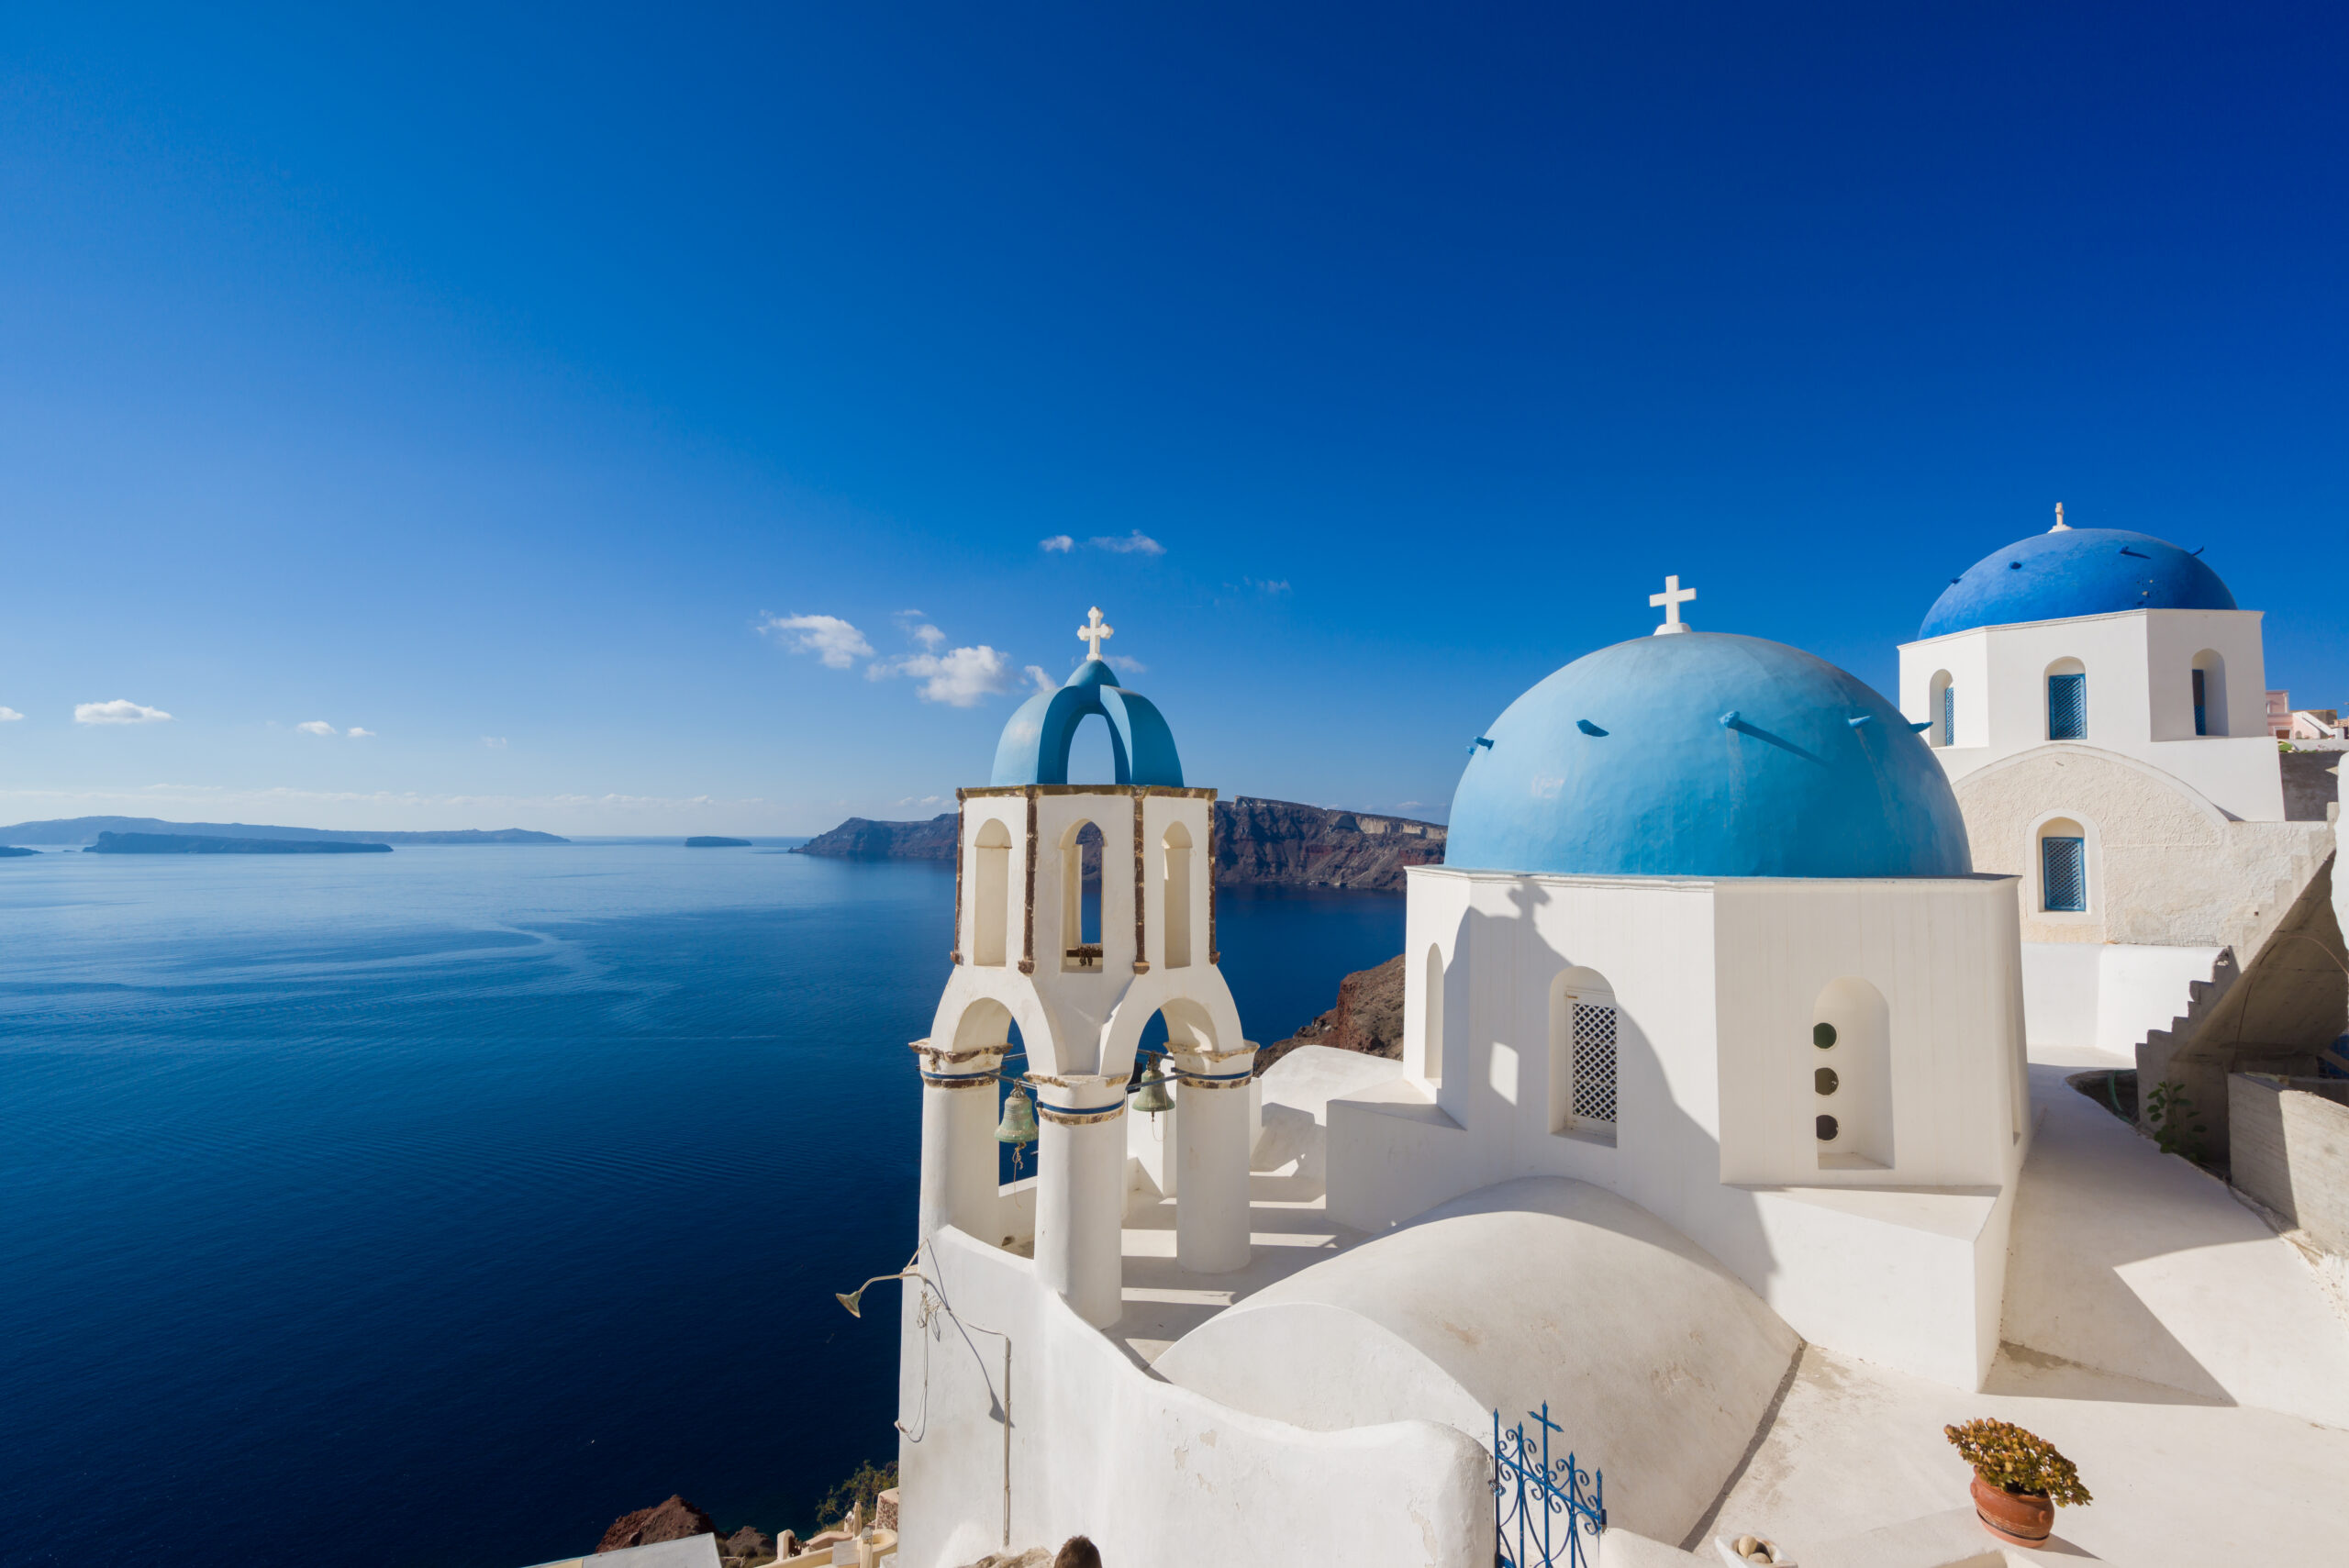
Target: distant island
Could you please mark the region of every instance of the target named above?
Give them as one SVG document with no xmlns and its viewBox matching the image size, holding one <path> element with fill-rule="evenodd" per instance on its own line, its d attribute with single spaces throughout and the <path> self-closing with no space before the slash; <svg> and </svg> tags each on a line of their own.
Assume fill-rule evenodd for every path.
<svg viewBox="0 0 2349 1568">
<path fill-rule="evenodd" d="M 0 842 L 14 844 L 93 845 L 104 833 L 282 840 L 317 841 L 389 845 L 562 844 L 571 842 L 561 836 L 520 828 L 371 832 L 261 825 L 172 822 L 150 818 L 104 816 L 23 822 L 0 828 Z"/>
<path fill-rule="evenodd" d="M 1324 887 L 1402 892 L 1407 866 L 1442 863 L 1447 830 L 1442 825 L 1413 819 L 1243 796 L 1214 803 L 1215 879 L 1219 885 Z M 926 860 L 952 862 L 956 853 L 956 813 L 946 813 L 924 822 L 890 822 L 853 817 L 791 852 L 840 858 Z"/>
<path fill-rule="evenodd" d="M 685 847 L 702 849 L 751 847 L 751 840 L 741 839 L 716 836 L 693 836 L 685 840 Z"/>
<path fill-rule="evenodd" d="M 324 854 L 392 852 L 390 844 L 340 840 L 264 838 L 232 838 L 219 835 L 123 833 L 100 832 L 95 842 L 83 850 L 85 853 L 110 854 Z"/>
<path fill-rule="evenodd" d="M 0 846 L 0 858 L 13 858 L 37 855 L 39 851 L 33 850 L 14 846 Z"/>
</svg>

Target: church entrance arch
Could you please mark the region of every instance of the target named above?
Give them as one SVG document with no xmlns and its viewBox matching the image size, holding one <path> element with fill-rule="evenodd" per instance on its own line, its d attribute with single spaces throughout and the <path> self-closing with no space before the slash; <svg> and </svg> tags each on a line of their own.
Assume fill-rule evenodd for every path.
<svg viewBox="0 0 2349 1568">
<path fill-rule="evenodd" d="M 2230 733 L 2226 700 L 2225 659 L 2214 650 L 2205 650 L 2194 656 L 2190 675 L 2195 736 L 2224 737 Z"/>
<path fill-rule="evenodd" d="M 1616 1141 L 1619 1118 L 1619 1013 L 1610 984 L 1598 971 L 1575 966 L 1561 973 L 1552 984 L 1550 999 L 1549 1094 L 1550 1131 L 1612 1147 Z"/>
<path fill-rule="evenodd" d="M 1003 967 L 1007 962 L 1011 840 L 1008 829 L 1000 819 L 990 818 L 979 830 L 974 846 L 973 911 L 973 962 L 979 966 Z"/>
<path fill-rule="evenodd" d="M 1931 727 L 1928 732 L 1930 743 L 1936 748 L 1948 748 L 1955 745 L 1956 690 L 1952 673 L 1943 669 L 1932 675 L 1929 687 L 1928 718 Z"/>
<path fill-rule="evenodd" d="M 1422 971 L 1420 1021 L 1420 1059 L 1422 1077 L 1431 1084 L 1440 1084 L 1443 1076 L 1445 1039 L 1444 1019 L 1445 1005 L 1444 962 L 1441 947 L 1431 943 L 1425 957 Z"/>
<path fill-rule="evenodd" d="M 1192 962 L 1192 865 L 1194 847 L 1190 834 L 1181 822 L 1171 823 L 1163 837 L 1163 906 L 1164 962 L 1169 969 L 1188 967 Z"/>
<path fill-rule="evenodd" d="M 1103 964 L 1101 906 L 1105 840 L 1101 828 L 1088 819 L 1071 824 L 1061 839 L 1063 973 L 1100 973 Z"/>
<path fill-rule="evenodd" d="M 2045 673 L 2046 713 L 2046 738 L 2051 740 L 2087 739 L 2088 720 L 2087 679 L 2084 663 L 2076 658 L 2065 657 L 2048 664 Z"/>
<path fill-rule="evenodd" d="M 1820 1168 L 1891 1168 L 1894 1162 L 1892 1084 L 1888 1006 L 1881 992 L 1865 979 L 1848 976 L 1831 981 L 1817 996 L 1807 1069 L 1810 1078 L 1814 1139 Z"/>
</svg>

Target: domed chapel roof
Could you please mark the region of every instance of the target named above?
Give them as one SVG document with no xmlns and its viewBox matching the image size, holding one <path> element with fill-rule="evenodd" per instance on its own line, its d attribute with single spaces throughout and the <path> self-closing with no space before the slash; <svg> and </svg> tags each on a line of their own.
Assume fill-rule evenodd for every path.
<svg viewBox="0 0 2349 1568">
<path fill-rule="evenodd" d="M 2157 538 L 2128 530 L 2059 527 L 2020 541 L 1978 561 L 1942 593 L 1918 631 L 1919 641 L 1986 626 L 2005 625 L 2148 608 L 2234 610 L 2238 604 L 2220 576 L 2193 554 Z"/>
<path fill-rule="evenodd" d="M 1082 720 L 1097 714 L 1108 723 L 1117 784 L 1183 787 L 1181 762 L 1169 727 L 1154 706 L 1139 694 L 1116 685 L 1114 673 L 1099 652 L 1100 642 L 1115 634 L 1095 606 L 1076 635 L 1089 643 L 1089 656 L 1060 689 L 1032 696 L 1015 712 L 999 738 L 991 785 L 1066 784 L 1071 747 Z"/>
<path fill-rule="evenodd" d="M 1452 867 L 1554 874 L 1819 877 L 1943 877 L 1972 871 L 1964 821 L 1944 772 L 1894 706 L 1854 676 L 1798 649 L 1755 637 L 1691 631 L 1639 639 L 1596 651 L 1555 672 L 1517 699 L 1474 745 L 1453 804 L 1445 860 Z"/>
</svg>

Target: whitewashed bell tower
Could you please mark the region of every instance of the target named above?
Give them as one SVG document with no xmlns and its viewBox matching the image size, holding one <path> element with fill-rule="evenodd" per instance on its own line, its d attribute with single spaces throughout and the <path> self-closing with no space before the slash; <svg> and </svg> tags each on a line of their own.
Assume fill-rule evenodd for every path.
<svg viewBox="0 0 2349 1568">
<path fill-rule="evenodd" d="M 1062 689 L 1030 697 L 1005 727 L 989 786 L 960 790 L 955 964 L 927 1039 L 917 1042 L 925 1084 L 919 1226 L 924 1238 L 949 1224 L 988 1244 L 999 1238 L 994 1082 L 1017 1075 L 1035 1093 L 1041 1126 L 1035 1235 L 1037 1273 L 1090 1323 L 1107 1327 L 1121 1315 L 1121 1235 L 1126 1191 L 1126 1091 L 1141 1033 L 1152 1017 L 1163 1016 L 1177 1084 L 1177 1264 L 1188 1273 L 1229 1273 L 1248 1262 L 1248 1088 L 1253 1057 L 1217 962 L 1211 790 L 1185 787 L 1178 754 L 1166 722 L 1147 698 L 1116 684 L 1099 643 L 1114 634 L 1095 608 L 1080 632 L 1089 656 Z M 1115 783 L 1070 784 L 1067 763 L 1079 725 L 1097 715 L 1109 728 Z M 1098 896 L 1087 897 L 1085 853 L 1097 834 Z M 1015 1027 L 1027 1054 L 1024 1070 L 1007 1065 Z"/>
</svg>

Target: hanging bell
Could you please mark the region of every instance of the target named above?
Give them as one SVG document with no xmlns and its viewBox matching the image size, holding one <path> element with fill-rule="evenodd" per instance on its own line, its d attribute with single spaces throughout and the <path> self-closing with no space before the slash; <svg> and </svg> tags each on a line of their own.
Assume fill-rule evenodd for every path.
<svg viewBox="0 0 2349 1568">
<path fill-rule="evenodd" d="M 1168 1088 L 1159 1062 L 1153 1060 L 1147 1068 L 1141 1081 L 1133 1104 L 1134 1109 L 1153 1115 L 1174 1108 L 1174 1101 Z"/>
<path fill-rule="evenodd" d="M 1016 1146 L 1034 1142 L 1038 1136 L 1037 1121 L 1032 1102 L 1023 1089 L 1016 1087 L 1005 1102 L 996 1135 L 998 1142 Z"/>
</svg>

